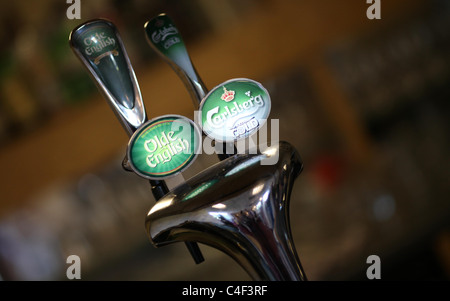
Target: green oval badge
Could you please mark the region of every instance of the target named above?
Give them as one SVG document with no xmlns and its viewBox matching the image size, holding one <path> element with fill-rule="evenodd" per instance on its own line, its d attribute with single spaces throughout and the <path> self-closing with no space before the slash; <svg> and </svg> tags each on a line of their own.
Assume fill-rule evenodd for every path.
<svg viewBox="0 0 450 301">
<path fill-rule="evenodd" d="M 259 83 L 253 80 L 242 78 L 229 80 L 223 83 L 211 90 L 205 97 L 200 105 L 200 119 L 202 128 L 206 135 L 215 140 L 222 142 L 230 142 L 245 138 L 256 132 L 266 121 L 270 113 L 271 106 L 271 102 L 269 94 L 265 88 Z"/>
<path fill-rule="evenodd" d="M 131 168 L 139 175 L 147 179 L 160 180 L 178 174 L 189 166 L 196 158 L 200 150 L 201 144 L 201 133 L 198 127 L 189 119 L 185 117 L 177 115 L 166 115 L 154 119 L 147 122 L 133 134 L 128 145 L 127 155 Z"/>
</svg>

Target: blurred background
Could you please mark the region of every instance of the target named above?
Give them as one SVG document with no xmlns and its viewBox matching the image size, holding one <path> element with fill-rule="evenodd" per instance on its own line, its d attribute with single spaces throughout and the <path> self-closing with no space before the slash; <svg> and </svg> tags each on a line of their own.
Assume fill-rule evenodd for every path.
<svg viewBox="0 0 450 301">
<path fill-rule="evenodd" d="M 69 6 L 64 0 L 16 1 L 0 0 L 0 211 L 0 278 L 4 280 L 66 280 L 67 256 L 74 254 L 81 258 L 81 276 L 83 280 L 249 280 L 244 271 L 226 255 L 202 245 L 206 261 L 196 266 L 182 243 L 156 249 L 150 244 L 144 229 L 144 217 L 155 202 L 147 182 L 121 169 L 128 138 L 85 70 L 69 48 L 68 35 L 74 27 L 92 18 L 108 18 L 118 26 L 135 70 L 150 118 L 172 113 L 193 117 L 192 103 L 182 83 L 170 67 L 155 55 L 145 41 L 143 27 L 147 20 L 163 12 L 170 15 L 180 30 L 195 66 L 206 85 L 211 88 L 231 78 L 248 77 L 263 83 L 272 96 L 272 118 L 280 119 L 280 136 L 298 149 L 306 165 L 293 188 L 290 210 L 294 241 L 309 280 L 366 280 L 367 256 L 378 255 L 381 260 L 381 278 L 387 280 L 448 280 L 450 276 L 450 159 L 449 123 L 450 71 L 450 3 L 446 1 L 405 0 L 381 1 L 381 20 L 369 20 L 365 14 L 369 6 L 364 0 L 333 1 L 291 0 L 185 0 L 81 1 L 81 20 L 69 20 L 65 14 Z M 216 161 L 204 154 L 186 174 L 186 179 Z"/>
</svg>

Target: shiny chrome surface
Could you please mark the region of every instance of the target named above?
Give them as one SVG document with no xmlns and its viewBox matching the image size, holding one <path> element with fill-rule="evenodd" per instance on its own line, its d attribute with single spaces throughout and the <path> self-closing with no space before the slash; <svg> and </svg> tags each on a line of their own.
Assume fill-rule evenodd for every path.
<svg viewBox="0 0 450 301">
<path fill-rule="evenodd" d="M 183 40 L 180 32 L 171 18 L 167 15 L 163 13 L 146 22 L 144 26 L 145 34 L 148 43 L 155 52 L 172 67 L 184 84 L 192 100 L 195 110 L 198 110 L 203 98 L 207 95 L 208 91 L 192 62 Z M 234 143 L 216 143 L 219 159 L 222 160 L 236 153 Z"/>
<path fill-rule="evenodd" d="M 256 154 L 248 154 L 236 155 L 214 165 L 177 187 L 159 200 L 149 212 L 146 219 L 146 227 L 149 238 L 156 247 L 179 241 L 194 241 L 214 247 L 226 253 L 242 266 L 254 280 L 306 280 L 292 238 L 289 223 L 289 200 L 293 182 L 302 170 L 302 163 L 299 154 L 289 143 L 282 142 Z M 269 166 L 260 163 L 273 157 L 278 158 L 277 163 Z"/>
<path fill-rule="evenodd" d="M 144 26 L 146 36 L 148 43 L 156 53 L 157 53 L 173 68 L 185 85 L 192 99 L 195 109 L 198 109 L 199 104 L 208 91 L 197 72 L 191 60 L 179 31 L 172 20 L 165 14 L 161 14 L 156 17 L 148 21 Z"/>
<path fill-rule="evenodd" d="M 108 102 L 127 133 L 131 137 L 135 131 L 143 125 L 147 120 L 147 116 L 136 76 L 123 43 L 120 35 L 115 25 L 110 21 L 103 19 L 95 19 L 80 25 L 71 31 L 69 38 L 69 43 L 75 54 L 87 69 L 89 73 L 93 78 L 104 97 Z M 170 188 L 165 181 L 159 180 L 150 180 L 152 192 L 156 200 L 168 192 Z M 203 262 L 203 257 L 198 247 L 195 243 L 185 242 L 196 263 Z M 122 163 L 123 168 L 128 171 L 132 171 L 127 157 L 125 157 Z M 182 182 L 184 179 L 181 174 L 176 176 L 176 181 Z"/>
<path fill-rule="evenodd" d="M 99 89 L 111 107 L 129 136 L 130 136 L 143 124 L 147 121 L 145 109 L 138 83 L 127 53 L 122 41 L 121 37 L 114 24 L 104 19 L 95 19 L 82 24 L 73 30 L 70 35 L 69 40 L 70 45 L 75 54 L 81 61 L 95 81 Z"/>
</svg>

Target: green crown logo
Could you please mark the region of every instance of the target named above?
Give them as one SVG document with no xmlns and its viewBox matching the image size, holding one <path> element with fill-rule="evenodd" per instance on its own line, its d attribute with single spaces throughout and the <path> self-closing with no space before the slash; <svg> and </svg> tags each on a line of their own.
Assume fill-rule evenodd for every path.
<svg viewBox="0 0 450 301">
<path fill-rule="evenodd" d="M 270 113 L 271 106 L 271 102 L 269 94 L 265 88 L 259 83 L 249 79 L 241 78 L 227 81 L 216 87 L 209 92 L 200 105 L 200 116 L 201 126 L 203 130 L 211 139 L 223 142 L 231 142 L 245 138 L 256 132 L 266 121 Z"/>
</svg>

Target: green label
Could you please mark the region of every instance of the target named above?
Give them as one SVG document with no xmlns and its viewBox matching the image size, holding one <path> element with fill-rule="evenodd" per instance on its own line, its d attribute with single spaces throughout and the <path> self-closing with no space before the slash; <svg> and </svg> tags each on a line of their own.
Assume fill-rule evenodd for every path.
<svg viewBox="0 0 450 301">
<path fill-rule="evenodd" d="M 128 147 L 128 158 L 132 169 L 140 176 L 150 179 L 161 179 L 176 175 L 188 167 L 195 159 L 200 150 L 201 144 L 201 133 L 197 126 L 190 120 L 182 116 L 176 115 L 168 115 L 159 117 L 148 122 L 135 132 L 131 138 Z"/>
<path fill-rule="evenodd" d="M 179 46 L 184 47 L 182 39 L 177 28 L 173 24 L 172 20 L 168 16 L 164 15 L 160 15 L 152 20 L 146 27 L 147 31 L 147 35 L 150 40 L 161 52 L 172 51 Z"/>
<path fill-rule="evenodd" d="M 100 64 L 101 59 L 109 55 L 119 56 L 119 52 L 116 39 L 114 34 L 110 28 L 104 27 L 98 27 L 94 28 L 87 32 L 83 40 L 83 51 L 94 63 L 96 65 Z"/>
<path fill-rule="evenodd" d="M 232 79 L 216 87 L 208 93 L 200 105 L 200 118 L 202 128 L 206 135 L 215 140 L 229 142 L 245 138 L 256 132 L 265 122 L 270 114 L 271 104 L 270 97 L 266 89 L 258 82 L 248 79 Z"/>
</svg>

